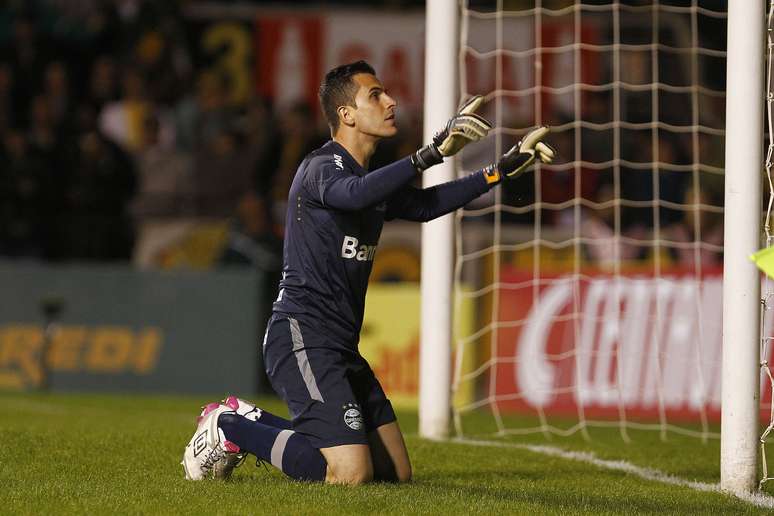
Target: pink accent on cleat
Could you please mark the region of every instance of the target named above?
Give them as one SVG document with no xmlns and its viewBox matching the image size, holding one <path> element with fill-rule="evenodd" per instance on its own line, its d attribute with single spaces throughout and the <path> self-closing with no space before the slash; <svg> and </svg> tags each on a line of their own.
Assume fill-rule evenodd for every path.
<svg viewBox="0 0 774 516">
<path fill-rule="evenodd" d="M 234 443 L 230 441 L 226 440 L 223 441 L 223 442 L 225 450 L 230 453 L 238 453 L 240 452 L 240 448 Z"/>
<path fill-rule="evenodd" d="M 236 411 L 239 407 L 239 401 L 237 397 L 232 395 L 227 397 L 227 398 L 223 400 L 223 403 L 231 408 Z"/>
<path fill-rule="evenodd" d="M 214 410 L 218 408 L 221 404 L 217 402 L 211 402 L 204 406 L 202 411 L 201 416 L 205 416 Z"/>
<path fill-rule="evenodd" d="M 203 407 L 203 409 L 201 413 L 197 418 L 197 424 L 208 414 L 219 407 L 220 403 L 215 402 L 211 402 Z"/>
<path fill-rule="evenodd" d="M 214 402 L 209 403 L 203 407 L 201 414 L 197 418 L 197 424 L 211 412 L 222 406 L 227 406 L 235 411 L 238 405 L 238 401 L 235 396 L 231 396 L 222 403 Z M 240 453 L 240 448 L 236 444 L 224 439 L 223 444 L 226 451 L 230 453 Z"/>
</svg>

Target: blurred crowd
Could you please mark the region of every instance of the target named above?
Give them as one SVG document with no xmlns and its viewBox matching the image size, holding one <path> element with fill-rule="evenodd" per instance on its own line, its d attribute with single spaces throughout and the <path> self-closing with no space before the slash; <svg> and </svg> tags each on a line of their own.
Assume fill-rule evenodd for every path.
<svg viewBox="0 0 774 516">
<path fill-rule="evenodd" d="M 716 268 L 722 265 L 724 184 L 725 60 L 722 55 L 698 61 L 694 70 L 680 50 L 660 51 L 655 61 L 645 50 L 655 37 L 648 21 L 632 15 L 619 35 L 621 44 L 631 48 L 620 51 L 617 71 L 612 59 L 601 67 L 600 77 L 583 82 L 608 85 L 619 82 L 626 86 L 615 90 L 589 88 L 581 92 L 579 112 L 574 111 L 574 102 L 553 108 L 542 120 L 554 128 L 550 139 L 560 154 L 553 167 L 544 167 L 537 182 L 529 175 L 505 185 L 504 202 L 518 208 L 504 212 L 506 221 L 533 225 L 538 214 L 542 227 L 558 227 L 581 237 L 583 258 L 594 266 L 607 269 L 620 265 L 649 265 L 658 257 L 664 266 L 677 265 L 683 268 Z M 705 20 L 695 39 L 702 49 L 725 50 L 725 19 Z M 658 33 L 659 44 L 676 49 L 684 45 L 685 27 L 677 23 Z M 617 38 L 609 28 L 597 43 L 612 44 Z M 541 210 L 518 210 L 539 202 L 548 208 Z M 530 123 L 517 121 L 505 122 L 510 127 L 522 127 Z M 652 80 L 660 80 L 661 85 L 654 95 Z M 580 217 L 576 213 L 577 198 L 581 198 Z M 726 7 L 715 5 L 720 12 Z"/>
<path fill-rule="evenodd" d="M 284 206 L 292 177 L 301 158 L 329 138 L 327 127 L 316 113 L 317 107 L 300 102 L 277 109 L 268 100 L 255 96 L 235 102 L 230 98 L 227 80 L 196 53 L 198 45 L 181 10 L 185 2 L 157 2 L 146 0 L 37 0 L 12 3 L 0 12 L 0 255 L 49 260 L 130 260 L 140 228 L 149 220 L 181 218 L 212 219 L 230 218 L 234 229 L 221 259 L 227 261 L 245 259 L 261 254 L 261 245 L 275 252 L 281 237 Z M 375 164 L 393 160 L 399 142 L 383 146 Z"/>
<path fill-rule="evenodd" d="M 87 2 L 52 0 L 3 11 L 2 52 L 0 56 L 0 163 L 0 255 L 57 260 L 129 260 L 132 254 L 138 229 L 147 218 L 182 217 L 237 217 L 237 224 L 253 238 L 277 239 L 270 217 L 269 198 L 287 181 L 288 165 L 321 140 L 308 106 L 298 105 L 283 113 L 274 113 L 269 103 L 257 98 L 238 106 L 228 101 L 222 77 L 199 68 L 186 27 L 176 3 L 137 1 Z"/>
<path fill-rule="evenodd" d="M 533 226 L 539 213 L 541 227 L 559 229 L 559 235 L 576 234 L 581 238 L 583 261 L 598 268 L 611 270 L 622 263 L 626 267 L 649 266 L 658 256 L 663 266 L 678 266 L 685 269 L 714 269 L 722 266 L 724 183 L 724 140 L 722 135 L 651 129 L 650 111 L 637 113 L 643 104 L 634 94 L 628 109 L 623 109 L 622 117 L 628 125 L 606 128 L 581 128 L 577 143 L 574 130 L 552 132 L 550 141 L 560 152 L 554 166 L 543 167 L 538 183 L 530 174 L 504 185 L 503 203 L 512 207 L 503 211 L 504 222 Z M 608 94 L 588 96 L 583 120 L 599 127 L 608 126 L 614 112 Z M 662 101 L 662 124 L 690 126 L 690 104 L 681 103 Z M 570 125 L 573 119 L 561 115 L 550 124 L 555 126 Z M 714 112 L 723 114 L 724 98 L 718 97 Z M 709 127 L 723 127 L 723 120 L 701 121 Z M 542 210 L 524 210 L 539 202 L 546 207 Z M 627 105 L 625 92 L 621 95 L 623 106 Z M 580 215 L 575 211 L 578 198 Z"/>
<path fill-rule="evenodd" d="M 279 107 L 255 95 L 234 103 L 226 79 L 209 66 L 181 12 L 185 2 L 138 0 L 22 0 L 6 2 L 0 13 L 0 256 L 49 260 L 127 261 L 133 257 L 140 229 L 150 221 L 185 218 L 230 220 L 230 235 L 219 260 L 226 263 L 276 261 L 281 244 L 284 207 L 292 177 L 303 156 L 330 137 L 316 107 L 300 103 Z M 625 163 L 616 179 L 609 170 L 582 170 L 581 195 L 589 201 L 583 236 L 599 238 L 619 232 L 631 241 L 654 238 L 654 212 L 663 231 L 657 238 L 693 241 L 695 230 L 703 227 L 702 240 L 722 244 L 722 223 L 711 211 L 676 209 L 679 204 L 714 206 L 722 204 L 722 185 L 697 185 L 685 171 L 662 170 L 654 181 L 654 170 L 627 170 Z M 701 135 L 700 155 L 693 155 L 691 137 L 662 131 L 655 146 L 650 131 L 621 132 L 623 156 L 613 156 L 613 131 L 583 131 L 583 162 L 603 162 L 615 159 L 638 163 L 653 161 L 688 167 L 694 161 L 722 166 L 722 145 Z M 578 194 L 574 172 L 546 170 L 539 198 L 548 203 L 563 203 Z M 419 124 L 413 124 L 401 139 L 384 143 L 370 165 L 374 168 L 406 154 L 420 144 Z M 616 257 L 646 258 L 646 246 L 627 248 L 618 240 L 614 247 L 587 245 L 587 258 L 601 262 Z M 585 98 L 583 120 L 604 125 L 613 118 L 610 93 Z M 505 197 L 522 206 L 535 201 L 534 181 L 526 179 L 509 185 Z M 690 124 L 690 111 L 679 101 L 661 106 L 662 122 Z M 572 129 L 553 137 L 565 161 L 576 159 Z M 650 122 L 651 109 L 637 113 L 646 103 L 634 97 L 622 101 L 631 105 L 628 122 Z M 544 215 L 550 225 L 560 226 L 572 217 L 572 210 L 552 210 Z M 532 224 L 534 213 L 512 216 L 505 214 L 506 221 Z M 692 248 L 676 246 L 669 251 L 676 260 L 685 248 L 687 260 L 696 260 Z M 667 201 L 654 211 L 652 199 Z M 634 201 L 622 206 L 616 199 Z"/>
</svg>

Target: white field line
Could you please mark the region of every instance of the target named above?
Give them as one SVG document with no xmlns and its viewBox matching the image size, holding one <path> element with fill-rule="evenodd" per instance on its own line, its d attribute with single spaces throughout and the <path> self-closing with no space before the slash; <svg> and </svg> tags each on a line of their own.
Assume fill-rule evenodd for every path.
<svg viewBox="0 0 774 516">
<path fill-rule="evenodd" d="M 452 439 L 446 442 L 458 444 L 488 447 L 513 448 L 525 450 L 535 453 L 570 460 L 587 463 L 601 468 L 623 472 L 637 476 L 643 479 L 673 485 L 690 488 L 698 491 L 713 492 L 724 494 L 731 494 L 744 501 L 761 508 L 774 509 L 774 497 L 760 493 L 731 493 L 721 490 L 720 485 L 710 483 L 686 480 L 651 468 L 640 467 L 625 461 L 620 461 L 600 459 L 590 452 L 581 452 L 567 451 L 557 447 L 541 445 L 531 445 L 494 441 L 459 439 Z"/>
</svg>

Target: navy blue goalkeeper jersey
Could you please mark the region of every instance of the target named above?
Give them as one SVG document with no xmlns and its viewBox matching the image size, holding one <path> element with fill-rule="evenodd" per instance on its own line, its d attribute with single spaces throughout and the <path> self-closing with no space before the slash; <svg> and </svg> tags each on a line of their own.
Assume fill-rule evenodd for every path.
<svg viewBox="0 0 774 516">
<path fill-rule="evenodd" d="M 356 350 L 363 318 L 368 281 L 384 221 L 396 218 L 417 221 L 427 221 L 454 210 L 487 191 L 490 187 L 480 171 L 461 179 L 423 190 L 414 188 L 409 184 L 418 175 L 408 157 L 380 169 L 370 172 L 361 167 L 339 142 L 330 141 L 306 157 L 300 165 L 290 188 L 286 218 L 283 273 L 278 297 L 273 306 L 274 311 L 285 314 L 302 314 L 318 324 L 322 334 L 316 336 L 317 341 L 327 341 L 330 347 Z"/>
</svg>

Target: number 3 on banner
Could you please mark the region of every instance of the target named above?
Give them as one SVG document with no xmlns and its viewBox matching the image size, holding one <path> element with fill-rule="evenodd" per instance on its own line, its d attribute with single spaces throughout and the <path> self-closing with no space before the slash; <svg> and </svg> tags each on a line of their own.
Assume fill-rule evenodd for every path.
<svg viewBox="0 0 774 516">
<path fill-rule="evenodd" d="M 249 31 L 243 25 L 232 23 L 218 23 L 207 29 L 202 40 L 202 49 L 211 55 L 219 54 L 218 59 L 214 67 L 220 73 L 227 78 L 227 93 L 229 101 L 235 104 L 242 104 L 249 98 L 250 76 L 250 68 L 249 64 L 251 48 Z M 226 51 L 221 51 L 224 47 Z"/>
</svg>

